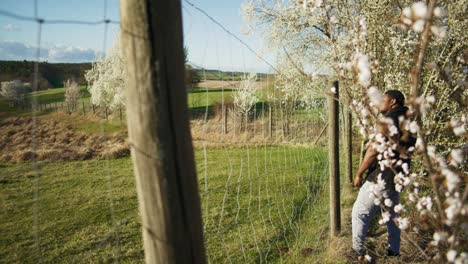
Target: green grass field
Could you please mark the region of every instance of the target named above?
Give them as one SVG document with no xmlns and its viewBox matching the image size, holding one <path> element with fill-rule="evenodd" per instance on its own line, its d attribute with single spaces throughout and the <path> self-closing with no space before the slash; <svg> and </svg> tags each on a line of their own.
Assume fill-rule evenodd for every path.
<svg viewBox="0 0 468 264">
<path fill-rule="evenodd" d="M 65 88 L 52 88 L 54 89 L 50 89 L 29 94 L 25 97 L 29 100 L 31 100 L 34 98 L 36 99 L 38 103 L 42 104 L 60 102 L 64 102 L 65 100 Z M 81 86 L 80 89 L 80 98 L 83 99 L 90 98 L 90 96 L 89 92 L 85 86 Z"/>
<path fill-rule="evenodd" d="M 188 107 L 191 109 L 197 108 L 201 108 L 212 105 L 215 103 L 221 103 L 224 96 L 224 102 L 229 103 L 233 101 L 234 91 L 227 89 L 223 91 L 220 89 L 211 89 L 207 90 L 204 88 L 197 88 L 195 89 L 191 89 L 188 95 Z"/>
<path fill-rule="evenodd" d="M 283 262 L 296 263 L 320 258 L 325 245 L 322 240 L 327 237 L 327 202 L 324 193 L 327 176 L 327 154 L 325 150 L 277 146 L 260 146 L 256 147 L 217 148 L 195 149 L 206 245 L 208 259 L 214 263 L 229 261 L 233 263 Z M 36 171 L 30 164 L 0 164 L 0 202 L 2 209 L 0 220 L 0 262 L 5 263 L 36 263 L 39 259 L 46 263 L 65 262 L 82 262 L 89 263 L 118 261 L 125 263 L 143 262 L 143 253 L 134 179 L 130 158 L 109 160 L 108 167 L 105 160 L 43 163 Z M 304 250 L 313 253 L 304 255 Z"/>
</svg>

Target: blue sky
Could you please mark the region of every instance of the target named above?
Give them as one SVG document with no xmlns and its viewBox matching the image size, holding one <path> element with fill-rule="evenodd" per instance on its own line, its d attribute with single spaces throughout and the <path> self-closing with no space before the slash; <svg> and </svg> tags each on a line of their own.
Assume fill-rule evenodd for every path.
<svg viewBox="0 0 468 264">
<path fill-rule="evenodd" d="M 189 49 L 189 61 L 198 66 L 211 69 L 264 72 L 269 71 L 269 67 L 235 39 L 227 34 L 201 13 L 183 1 L 184 43 Z M 76 62 L 91 61 L 95 59 L 96 54 L 103 51 L 104 43 L 104 25 L 91 26 L 87 25 L 53 24 L 46 24 L 42 26 L 41 47 L 41 60 L 52 62 Z M 33 60 L 36 54 L 38 25 L 34 22 L 17 20 L 0 15 L 0 60 Z M 37 0 L 38 6 L 38 17 L 48 20 L 56 20 L 60 19 L 93 21 L 102 20 L 104 16 L 104 0 Z M 228 29 L 246 42 L 255 50 L 260 51 L 262 44 L 258 35 L 245 35 L 246 27 L 241 15 L 241 8 L 242 0 L 217 1 L 213 0 L 190 0 L 221 23 Z M 20 15 L 35 17 L 34 0 L 0 0 L 0 9 L 6 11 Z M 107 0 L 106 18 L 117 21 L 119 20 L 118 0 Z M 117 25 L 110 24 L 108 30 L 106 48 L 110 47 L 119 29 Z M 274 57 L 265 55 L 266 59 L 272 63 L 274 62 Z"/>
</svg>

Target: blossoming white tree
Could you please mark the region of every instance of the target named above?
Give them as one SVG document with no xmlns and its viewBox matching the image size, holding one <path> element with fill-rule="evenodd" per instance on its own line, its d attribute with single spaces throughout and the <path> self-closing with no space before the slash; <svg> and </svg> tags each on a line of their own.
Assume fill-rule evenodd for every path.
<svg viewBox="0 0 468 264">
<path fill-rule="evenodd" d="M 244 119 L 247 126 L 248 119 L 248 115 L 259 100 L 256 93 L 258 89 L 257 78 L 257 74 L 251 73 L 247 76 L 243 76 L 239 87 L 234 94 L 233 98 L 234 108 L 236 112 L 235 114 L 241 117 L 241 123 Z"/>
<path fill-rule="evenodd" d="M 112 48 L 108 50 L 105 56 L 100 58 L 93 64 L 92 69 L 86 72 L 85 78 L 90 85 L 88 89 L 89 89 L 91 95 L 92 103 L 98 106 L 113 110 L 125 105 L 125 83 L 124 78 L 125 74 L 123 57 L 121 53 L 120 44 L 120 39 L 118 36 L 114 41 Z"/>
<path fill-rule="evenodd" d="M 0 95 L 4 97 L 8 100 L 9 100 L 11 105 L 14 106 L 17 104 L 20 99 L 21 95 L 25 94 L 27 89 L 25 87 L 23 83 L 19 80 L 15 80 L 13 81 L 2 82 L 1 84 Z"/>
<path fill-rule="evenodd" d="M 80 97 L 80 89 L 78 85 L 75 81 L 69 80 L 68 79 L 65 83 L 65 100 L 68 105 L 74 110 L 76 110 L 78 101 Z"/>
</svg>

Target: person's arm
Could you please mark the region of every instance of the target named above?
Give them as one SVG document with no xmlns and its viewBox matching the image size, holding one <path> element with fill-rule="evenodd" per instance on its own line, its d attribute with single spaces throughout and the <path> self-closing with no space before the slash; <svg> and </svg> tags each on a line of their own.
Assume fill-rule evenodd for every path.
<svg viewBox="0 0 468 264">
<path fill-rule="evenodd" d="M 354 179 L 354 186 L 356 187 L 360 187 L 362 183 L 362 176 L 366 170 L 368 170 L 371 165 L 376 161 L 376 158 L 378 154 L 376 150 L 371 146 L 369 146 L 366 151 L 365 155 L 361 164 L 358 170 Z"/>
</svg>

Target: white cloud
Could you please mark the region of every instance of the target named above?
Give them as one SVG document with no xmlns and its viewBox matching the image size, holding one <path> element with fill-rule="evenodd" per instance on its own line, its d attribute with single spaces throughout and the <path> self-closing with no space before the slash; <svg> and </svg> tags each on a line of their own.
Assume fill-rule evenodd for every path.
<svg viewBox="0 0 468 264">
<path fill-rule="evenodd" d="M 17 25 L 11 24 L 7 24 L 3 26 L 3 29 L 6 31 L 20 31 L 20 27 Z"/>
<path fill-rule="evenodd" d="M 78 47 L 60 45 L 56 45 L 48 50 L 48 60 L 54 62 L 85 62 L 94 61 L 96 57 L 96 53 L 95 50 Z"/>
<path fill-rule="evenodd" d="M 85 48 L 61 45 L 57 45 L 50 47 L 41 47 L 40 52 L 40 61 L 59 62 L 90 62 L 96 59 L 97 52 L 89 48 Z M 37 55 L 37 48 L 20 42 L 8 41 L 0 41 L 0 60 L 35 60 Z"/>
</svg>

